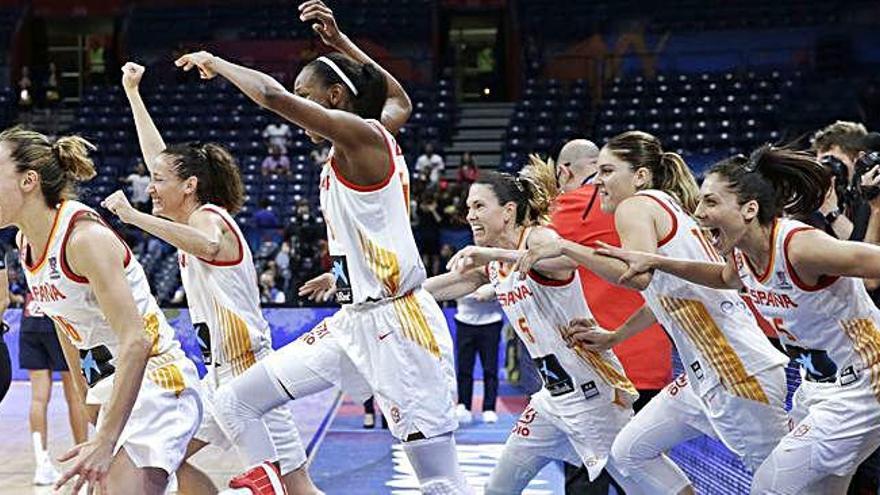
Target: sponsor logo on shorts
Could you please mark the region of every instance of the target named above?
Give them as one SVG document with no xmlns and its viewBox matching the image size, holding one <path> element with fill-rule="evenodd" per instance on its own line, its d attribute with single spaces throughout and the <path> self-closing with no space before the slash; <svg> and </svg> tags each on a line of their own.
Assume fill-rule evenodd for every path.
<svg viewBox="0 0 880 495">
<path fill-rule="evenodd" d="M 667 389 L 670 395 L 673 396 L 678 395 L 679 391 L 688 386 L 687 375 L 683 373 L 678 376 L 673 382 L 667 385 Z"/>
<path fill-rule="evenodd" d="M 529 425 L 534 422 L 537 414 L 536 410 L 530 406 L 528 406 L 518 419 L 512 430 L 513 434 L 523 437 L 529 437 L 531 432 Z"/>
<path fill-rule="evenodd" d="M 380 341 L 384 339 L 393 333 L 393 331 L 390 331 L 382 335 L 378 336 L 378 338 Z"/>
<path fill-rule="evenodd" d="M 305 343 L 309 345 L 313 345 L 316 341 L 321 339 L 328 335 L 329 331 L 325 322 L 322 322 L 312 330 L 304 334 L 300 337 Z"/>
<path fill-rule="evenodd" d="M 805 436 L 811 429 L 811 425 L 807 424 L 800 424 L 791 433 L 792 437 L 799 438 Z"/>
</svg>

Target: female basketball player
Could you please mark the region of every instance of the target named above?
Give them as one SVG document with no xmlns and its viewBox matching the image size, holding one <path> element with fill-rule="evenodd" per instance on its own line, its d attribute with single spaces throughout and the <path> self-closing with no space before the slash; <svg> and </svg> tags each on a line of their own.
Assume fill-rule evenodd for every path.
<svg viewBox="0 0 880 495">
<path fill-rule="evenodd" d="M 220 145 L 191 143 L 166 146 L 139 93 L 139 84 L 144 72 L 144 67 L 128 62 L 123 68 L 122 83 L 129 98 L 143 156 L 152 178 L 148 191 L 153 201 L 153 215 L 137 211 L 120 190 L 104 200 L 103 205 L 126 223 L 133 225 L 177 247 L 182 280 L 191 316 L 196 327 L 208 373 L 203 379 L 203 397 L 208 413 L 187 452 L 187 459 L 210 443 L 228 450 L 231 446 L 212 410 L 214 391 L 272 352 L 270 329 L 260 310 L 257 278 L 251 252 L 232 216 L 243 203 L 243 185 L 235 159 Z M 290 410 L 283 405 L 263 417 L 278 455 L 281 478 L 289 493 L 304 494 L 316 492 L 306 469 L 306 455 Z M 178 472 L 179 489 L 189 495 L 217 492 L 210 478 L 185 461 Z"/>
<path fill-rule="evenodd" d="M 83 372 L 89 386 L 87 402 L 100 405 L 96 437 L 68 451 L 60 460 L 73 460 L 73 466 L 56 482 L 57 489 L 77 475 L 74 492 L 86 483 L 102 493 L 164 493 L 170 476 L 177 468 L 201 420 L 201 402 L 197 393 L 198 377 L 193 363 L 185 356 L 150 291 L 143 269 L 124 243 L 91 208 L 71 199 L 73 186 L 96 175 L 88 153 L 93 145 L 78 137 L 63 137 L 53 142 L 39 133 L 13 128 L 0 133 L 0 226 L 18 226 L 20 234 L 18 242 L 27 281 L 35 300 L 80 351 Z"/>
<path fill-rule="evenodd" d="M 753 315 L 735 291 L 708 290 L 664 273 L 643 273 L 630 279 L 629 285 L 642 291 L 647 304 L 607 338 L 603 350 L 648 326 L 657 319 L 672 337 L 686 372 L 652 400 L 620 433 L 612 449 L 619 470 L 636 481 L 648 493 L 692 493 L 689 481 L 680 470 L 670 469 L 663 453 L 673 446 L 703 433 L 719 438 L 754 471 L 788 430 L 784 403 L 786 391 L 784 368 L 787 358 L 772 347 L 759 328 Z M 649 134 L 636 131 L 615 136 L 600 151 L 596 181 L 603 209 L 612 213 L 624 248 L 700 260 L 721 260 L 688 213 L 694 209 L 698 192 L 694 178 L 679 155 L 663 151 L 659 141 Z M 544 244 L 532 246 L 517 268 L 525 273 L 535 260 L 562 255 L 572 258 L 604 278 L 616 282 L 626 270 L 626 263 L 596 254 L 593 249 L 554 237 Z"/>
<path fill-rule="evenodd" d="M 329 140 L 332 144 L 331 158 L 322 170 L 320 186 L 321 202 L 328 231 L 334 278 L 323 285 L 312 284 L 313 289 L 323 291 L 335 281 L 336 300 L 346 306 L 309 333 L 253 366 L 236 381 L 218 390 L 218 400 L 228 402 L 230 432 L 256 463 L 273 455 L 256 444 L 266 431 L 259 420 L 263 413 L 290 400 L 341 384 L 362 401 L 372 393 L 390 420 L 389 428 L 402 443 L 425 493 L 459 493 L 469 491 L 458 468 L 452 431 L 457 427 L 454 415 L 454 377 L 451 340 L 444 316 L 430 294 L 421 288 L 426 276 L 409 226 L 408 195 L 401 177 L 407 174 L 404 158 L 391 133 L 380 123 L 389 87 L 398 86 L 390 75 L 373 64 L 356 62 L 336 52 L 309 62 L 296 79 L 294 95 L 268 75 L 233 64 L 203 51 L 182 56 L 176 64 L 187 70 L 197 67 L 204 79 L 219 75 L 231 81 L 256 102 L 304 128 L 313 141 Z M 326 7 L 312 1 L 301 9 L 303 20 L 315 20 L 319 31 L 326 30 Z"/>
<path fill-rule="evenodd" d="M 784 210 L 791 214 L 808 213 L 820 207 L 830 183 L 827 170 L 807 154 L 764 145 L 747 158 L 741 155 L 723 161 L 712 167 L 702 187 L 700 204 L 695 214 L 701 225 L 711 231 L 713 244 L 721 251 L 729 254 L 726 263 L 710 263 L 610 249 L 602 251 L 629 263 L 628 277 L 654 268 L 711 287 L 746 290 L 759 311 L 773 324 L 792 359 L 801 366 L 803 381 L 795 396 L 792 414 L 798 426 L 782 440 L 755 475 L 752 493 L 844 493 L 854 469 L 880 445 L 880 316 L 860 279 L 880 276 L 880 248 L 872 245 L 839 240 L 792 219 L 782 217 Z"/>
<path fill-rule="evenodd" d="M 466 258 L 477 266 L 433 277 L 425 283 L 425 288 L 440 300 L 462 297 L 490 281 L 504 311 L 528 350 L 543 378 L 544 387 L 533 396 L 510 436 L 486 488 L 486 493 L 494 495 L 521 493 L 532 478 L 553 458 L 586 465 L 591 479 L 595 479 L 605 466 L 620 483 L 624 481 L 609 459 L 612 442 L 620 430 L 632 417 L 632 403 L 638 395 L 612 350 L 593 352 L 580 347 L 569 347 L 558 330 L 575 318 L 590 318 L 591 314 L 582 293 L 575 262 L 565 259 L 556 267 L 530 271 L 525 280 L 517 277 L 503 260 L 516 260 L 517 250 L 524 249 L 539 239 L 555 235 L 540 224 L 555 196 L 556 179 L 554 166 L 534 160 L 517 177 L 493 172 L 482 176 L 470 187 L 467 201 L 469 220 L 477 247 L 466 248 L 450 262 L 454 266 Z M 637 487 L 627 487 L 627 493 L 638 493 Z"/>
</svg>

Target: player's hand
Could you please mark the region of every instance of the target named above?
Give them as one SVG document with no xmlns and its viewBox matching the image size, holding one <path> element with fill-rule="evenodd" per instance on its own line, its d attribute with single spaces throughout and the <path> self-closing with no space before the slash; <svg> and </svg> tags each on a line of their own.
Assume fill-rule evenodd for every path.
<svg viewBox="0 0 880 495">
<path fill-rule="evenodd" d="M 644 273 L 650 273 L 654 271 L 656 258 L 654 255 L 648 253 L 633 251 L 610 245 L 601 241 L 597 241 L 598 248 L 596 249 L 596 253 L 605 256 L 617 259 L 627 264 L 627 270 L 618 278 L 618 284 L 623 285 L 627 283 L 633 278 Z"/>
<path fill-rule="evenodd" d="M 77 477 L 71 493 L 79 493 L 80 488 L 87 483 L 88 487 L 87 491 L 89 495 L 98 493 L 109 494 L 106 483 L 106 477 L 112 461 L 115 442 L 104 440 L 100 435 L 89 441 L 75 446 L 59 458 L 59 462 L 64 462 L 73 459 L 73 466 L 63 474 L 53 487 L 56 491 L 66 484 L 75 476 Z"/>
<path fill-rule="evenodd" d="M 202 79 L 211 79 L 215 77 L 216 73 L 213 69 L 213 65 L 215 61 L 215 57 L 211 53 L 204 51 L 190 53 L 182 56 L 175 61 L 175 66 L 183 68 L 184 71 L 189 71 L 194 68 L 197 68 Z"/>
<path fill-rule="evenodd" d="M 866 172 L 862 174 L 860 184 L 861 188 L 876 188 L 880 187 L 880 165 L 876 165 Z M 873 209 L 880 208 L 880 196 L 876 196 L 875 198 L 869 201 L 869 206 Z"/>
<path fill-rule="evenodd" d="M 532 244 L 514 265 L 513 271 L 519 273 L 520 279 L 524 279 L 533 268 L 536 263 L 544 259 L 550 259 L 558 257 L 562 255 L 562 239 L 555 235 L 552 239 L 543 242 Z"/>
<path fill-rule="evenodd" d="M 299 297 L 306 297 L 310 300 L 316 302 L 327 302 L 332 298 L 336 291 L 336 277 L 331 273 L 325 273 L 306 282 L 299 288 L 298 293 Z"/>
<path fill-rule="evenodd" d="M 594 319 L 578 318 L 571 321 L 568 326 L 560 329 L 564 339 L 570 347 L 581 347 L 585 349 L 600 352 L 604 351 L 611 348 L 617 344 L 616 333 L 601 328 Z"/>
<path fill-rule="evenodd" d="M 494 260 L 491 249 L 478 246 L 467 246 L 454 254 L 448 262 L 446 266 L 447 270 L 462 273 L 472 268 L 485 265 Z"/>
<path fill-rule="evenodd" d="M 101 205 L 119 218 L 123 223 L 130 223 L 137 211 L 130 203 L 124 192 L 121 190 L 117 190 L 102 201 Z"/>
<path fill-rule="evenodd" d="M 145 70 L 144 66 L 131 62 L 127 62 L 121 69 L 123 74 L 122 79 L 122 84 L 125 91 L 130 91 L 137 90 Z"/>
<path fill-rule="evenodd" d="M 298 9 L 300 13 L 299 17 L 301 21 L 306 22 L 315 21 L 312 25 L 313 30 L 319 35 L 323 43 L 334 48 L 342 39 L 342 34 L 339 30 L 331 9 L 325 5 L 323 1 L 319 0 L 309 0 L 299 5 Z"/>
<path fill-rule="evenodd" d="M 494 288 L 491 284 L 485 284 L 472 293 L 471 296 L 475 300 L 479 302 L 491 302 L 496 300 L 497 298 L 496 292 Z"/>
</svg>

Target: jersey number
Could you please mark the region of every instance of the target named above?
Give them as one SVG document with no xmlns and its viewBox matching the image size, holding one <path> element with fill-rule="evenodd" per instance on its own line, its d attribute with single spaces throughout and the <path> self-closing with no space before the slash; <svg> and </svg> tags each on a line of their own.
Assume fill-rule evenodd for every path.
<svg viewBox="0 0 880 495">
<path fill-rule="evenodd" d="M 535 343 L 536 341 L 535 337 L 527 323 L 526 317 L 520 317 L 517 322 L 518 329 L 524 337 L 531 343 Z"/>
<path fill-rule="evenodd" d="M 72 324 L 66 319 L 62 317 L 58 316 L 50 317 L 56 324 L 68 337 L 72 342 L 77 343 L 82 342 L 82 338 Z"/>
</svg>

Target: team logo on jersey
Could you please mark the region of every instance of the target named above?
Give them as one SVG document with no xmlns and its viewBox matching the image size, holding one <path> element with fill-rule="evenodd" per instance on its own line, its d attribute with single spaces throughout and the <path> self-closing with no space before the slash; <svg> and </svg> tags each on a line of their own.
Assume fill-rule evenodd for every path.
<svg viewBox="0 0 880 495">
<path fill-rule="evenodd" d="M 787 290 L 792 289 L 792 286 L 787 279 L 786 274 L 784 270 L 776 271 L 777 285 L 779 289 Z"/>
<path fill-rule="evenodd" d="M 557 396 L 569 393 L 574 390 L 573 380 L 561 365 L 555 355 L 551 354 L 546 356 L 534 359 L 535 364 L 544 381 L 546 387 L 551 396 Z"/>
<path fill-rule="evenodd" d="M 585 400 L 588 400 L 596 397 L 600 395 L 600 393 L 596 385 L 595 381 L 591 381 L 581 385 L 581 389 L 584 396 Z"/>
<path fill-rule="evenodd" d="M 351 303 L 353 299 L 352 290 L 349 273 L 345 256 L 335 255 L 331 257 L 331 273 L 333 274 L 336 287 L 336 302 L 340 304 L 346 304 Z"/>
<path fill-rule="evenodd" d="M 58 279 L 62 276 L 58 270 L 57 261 L 56 257 L 53 256 L 48 258 L 49 274 L 49 279 Z"/>
<path fill-rule="evenodd" d="M 196 331 L 196 338 L 202 355 L 203 361 L 205 365 L 212 365 L 212 354 L 210 332 L 208 325 L 202 322 L 193 324 Z"/>
</svg>

